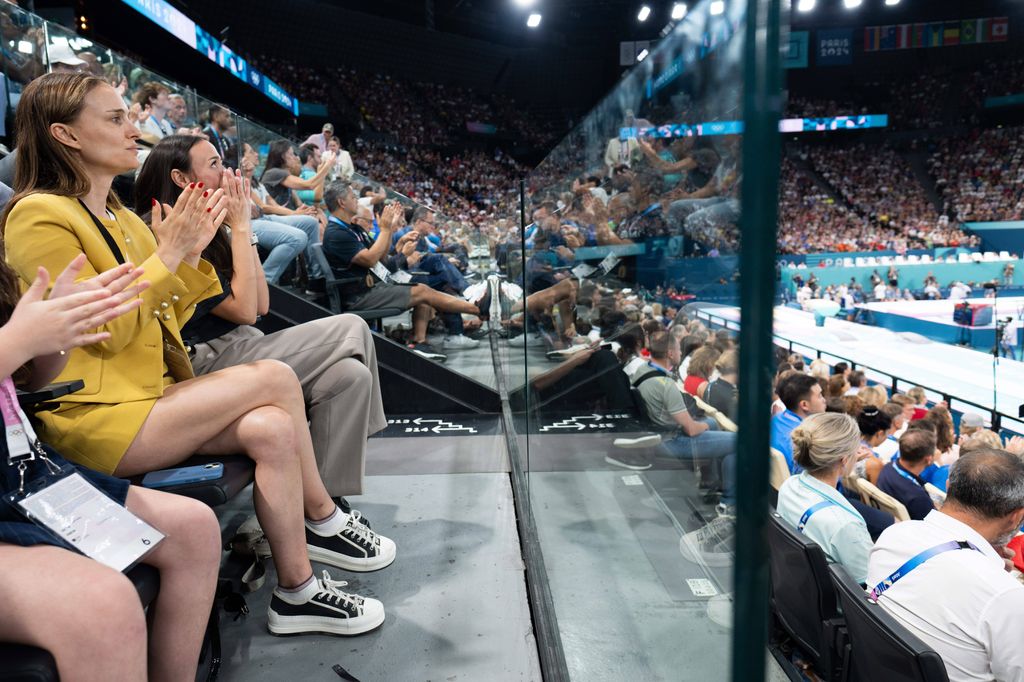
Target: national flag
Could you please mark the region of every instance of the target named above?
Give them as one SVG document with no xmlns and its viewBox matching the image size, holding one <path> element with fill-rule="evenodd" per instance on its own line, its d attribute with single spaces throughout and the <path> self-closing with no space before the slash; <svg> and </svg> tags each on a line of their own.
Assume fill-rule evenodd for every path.
<svg viewBox="0 0 1024 682">
<path fill-rule="evenodd" d="M 897 31 L 896 49 L 906 49 L 911 47 L 913 26 L 910 24 L 903 24 L 896 27 Z"/>
<path fill-rule="evenodd" d="M 880 27 L 879 50 L 891 50 L 896 48 L 896 25 L 891 25 Z"/>
<path fill-rule="evenodd" d="M 924 47 L 938 47 L 942 45 L 943 37 L 944 24 L 940 22 L 935 23 L 930 23 L 926 25 L 925 38 Z"/>
<path fill-rule="evenodd" d="M 1008 17 L 997 17 L 990 20 L 987 29 L 986 42 L 1004 42 L 1008 40 L 1009 26 Z"/>
<path fill-rule="evenodd" d="M 878 51 L 880 48 L 879 42 L 880 32 L 880 27 L 866 27 L 864 30 L 864 51 L 869 52 Z"/>
<path fill-rule="evenodd" d="M 983 34 L 981 30 L 983 21 L 982 19 L 971 19 L 962 21 L 960 33 L 960 44 L 972 44 L 980 42 L 980 38 Z"/>
<path fill-rule="evenodd" d="M 948 46 L 958 45 L 960 41 L 960 26 L 958 22 L 946 22 L 943 34 L 943 45 Z"/>
<path fill-rule="evenodd" d="M 912 47 L 918 48 L 925 47 L 925 34 L 927 25 L 922 23 L 918 23 L 913 25 Z"/>
</svg>

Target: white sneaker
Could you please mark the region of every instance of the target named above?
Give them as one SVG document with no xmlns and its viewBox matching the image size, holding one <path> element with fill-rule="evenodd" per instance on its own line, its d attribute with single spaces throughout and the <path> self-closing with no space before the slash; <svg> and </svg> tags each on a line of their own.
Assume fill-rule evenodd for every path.
<svg viewBox="0 0 1024 682">
<path fill-rule="evenodd" d="M 525 339 L 525 347 L 529 348 L 546 347 L 546 342 L 542 334 L 536 334 L 528 333 L 526 334 L 507 339 L 510 346 L 523 348 Z"/>
<path fill-rule="evenodd" d="M 318 527 L 308 521 L 304 522 L 309 559 L 354 572 L 366 572 L 380 570 L 390 565 L 395 560 L 397 552 L 396 544 L 390 539 L 374 532 L 360 522 L 360 513 L 354 510 L 351 514 L 345 515 L 345 523 L 337 533 L 329 535 L 322 535 Z M 337 514 L 345 514 L 339 510 Z"/>
<path fill-rule="evenodd" d="M 285 635 L 312 633 L 322 633 L 348 636 L 361 634 L 377 628 L 385 621 L 384 605 L 378 600 L 344 592 L 340 588 L 348 584 L 344 581 L 334 581 L 326 569 L 319 580 L 315 578 L 306 588 L 298 592 L 287 592 L 275 587 L 268 611 L 268 628 L 273 635 Z"/>
<path fill-rule="evenodd" d="M 688 533 L 680 538 L 679 549 L 682 555 L 689 561 L 696 564 L 703 564 L 710 567 L 724 567 L 732 564 L 734 555 L 735 533 L 735 518 L 727 516 L 718 516 L 703 527 Z"/>
<path fill-rule="evenodd" d="M 479 341 L 470 338 L 464 335 L 458 335 L 456 336 L 449 336 L 444 338 L 443 347 L 447 349 L 457 350 L 475 348 L 479 346 Z"/>
</svg>

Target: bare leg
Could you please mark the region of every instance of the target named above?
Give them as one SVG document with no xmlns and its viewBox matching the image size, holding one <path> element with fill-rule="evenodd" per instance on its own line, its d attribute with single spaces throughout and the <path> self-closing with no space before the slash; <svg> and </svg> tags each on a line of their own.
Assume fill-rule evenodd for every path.
<svg viewBox="0 0 1024 682">
<path fill-rule="evenodd" d="M 124 575 L 89 558 L 52 546 L 19 547 L 0 543 L 0 601 L 4 606 L 4 617 L 0 619 L 0 640 L 27 644 L 45 648 L 55 657 L 61 681 L 66 682 L 135 682 L 146 679 L 147 642 L 145 616 L 133 585 Z"/>
<path fill-rule="evenodd" d="M 278 361 L 260 361 L 225 369 L 169 387 L 154 406 L 147 420 L 117 467 L 116 475 L 126 476 L 176 465 L 194 453 L 215 454 L 245 453 L 256 462 L 256 511 L 273 549 L 275 562 L 283 584 L 292 585 L 307 579 L 311 572 L 306 554 L 302 514 L 315 521 L 332 513 L 335 507 L 320 479 L 310 439 L 301 390 L 293 371 Z"/>
<path fill-rule="evenodd" d="M 410 301 L 414 305 L 425 303 L 440 312 L 479 315 L 480 311 L 477 306 L 463 299 L 439 292 L 425 285 L 417 284 L 412 288 Z"/>
<path fill-rule="evenodd" d="M 413 310 L 413 343 L 424 343 L 426 339 L 427 327 L 433 315 L 433 312 L 429 305 L 420 303 L 416 305 Z"/>
<path fill-rule="evenodd" d="M 220 559 L 220 530 L 216 517 L 210 508 L 200 502 L 179 496 L 132 486 L 129 490 L 126 506 L 129 510 L 168 536 L 143 560 L 160 571 L 160 590 L 157 599 L 149 610 L 150 625 L 149 642 L 149 678 L 150 682 L 194 679 L 206 625 L 211 611 Z"/>
</svg>

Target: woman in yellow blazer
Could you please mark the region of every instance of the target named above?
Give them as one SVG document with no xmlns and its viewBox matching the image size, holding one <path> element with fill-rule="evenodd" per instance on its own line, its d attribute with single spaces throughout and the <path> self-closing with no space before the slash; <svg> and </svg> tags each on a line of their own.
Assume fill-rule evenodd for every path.
<svg viewBox="0 0 1024 682">
<path fill-rule="evenodd" d="M 283 363 L 262 360 L 194 378 L 179 332 L 196 302 L 221 291 L 216 276 L 200 255 L 222 222 L 248 225 L 248 193 L 240 177 L 215 192 L 190 184 L 174 207 L 154 205 L 152 233 L 111 191 L 113 178 L 138 166 L 134 142 L 140 137 L 116 91 L 100 79 L 82 74 L 47 74 L 25 87 L 17 112 L 18 150 L 15 192 L 3 221 L 7 261 L 25 283 L 32 281 L 40 264 L 53 273 L 83 252 L 88 260 L 79 277 L 86 280 L 115 265 L 119 251 L 125 261 L 142 264 L 149 284 L 140 310 L 99 327 L 111 337 L 102 343 L 71 350 L 68 365 L 58 379 L 84 378 L 87 388 L 41 414 L 42 437 L 77 462 L 122 477 L 176 465 L 195 452 L 214 455 L 244 452 L 256 462 L 255 510 L 273 553 L 279 580 L 269 607 L 269 628 L 276 633 L 324 632 L 356 635 L 378 627 L 385 617 L 380 601 L 343 593 L 325 570 L 322 580 L 314 577 L 309 558 L 350 570 L 374 570 L 389 565 L 395 556 L 394 543 L 375 534 L 336 506 L 320 480 L 310 438 L 301 389 L 293 371 Z"/>
</svg>

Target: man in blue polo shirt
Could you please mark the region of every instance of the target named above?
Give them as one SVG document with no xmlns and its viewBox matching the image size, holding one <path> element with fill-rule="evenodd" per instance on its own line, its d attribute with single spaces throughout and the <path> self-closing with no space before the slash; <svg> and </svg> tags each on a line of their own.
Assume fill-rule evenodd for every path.
<svg viewBox="0 0 1024 682">
<path fill-rule="evenodd" d="M 782 453 L 785 457 L 791 473 L 798 474 L 801 468 L 793 461 L 791 433 L 808 415 L 825 412 L 826 403 L 820 384 L 816 378 L 797 371 L 793 371 L 782 376 L 776 389 L 777 394 L 787 409 L 773 417 L 771 423 L 771 447 Z"/>
<path fill-rule="evenodd" d="M 931 464 L 936 450 L 936 435 L 928 430 L 916 429 L 906 432 L 899 440 L 899 457 L 885 465 L 879 475 L 876 485 L 882 491 L 890 495 L 904 505 L 912 520 L 922 520 L 935 508 L 930 496 L 924 488 L 924 481 L 920 476 L 921 472 Z"/>
</svg>

